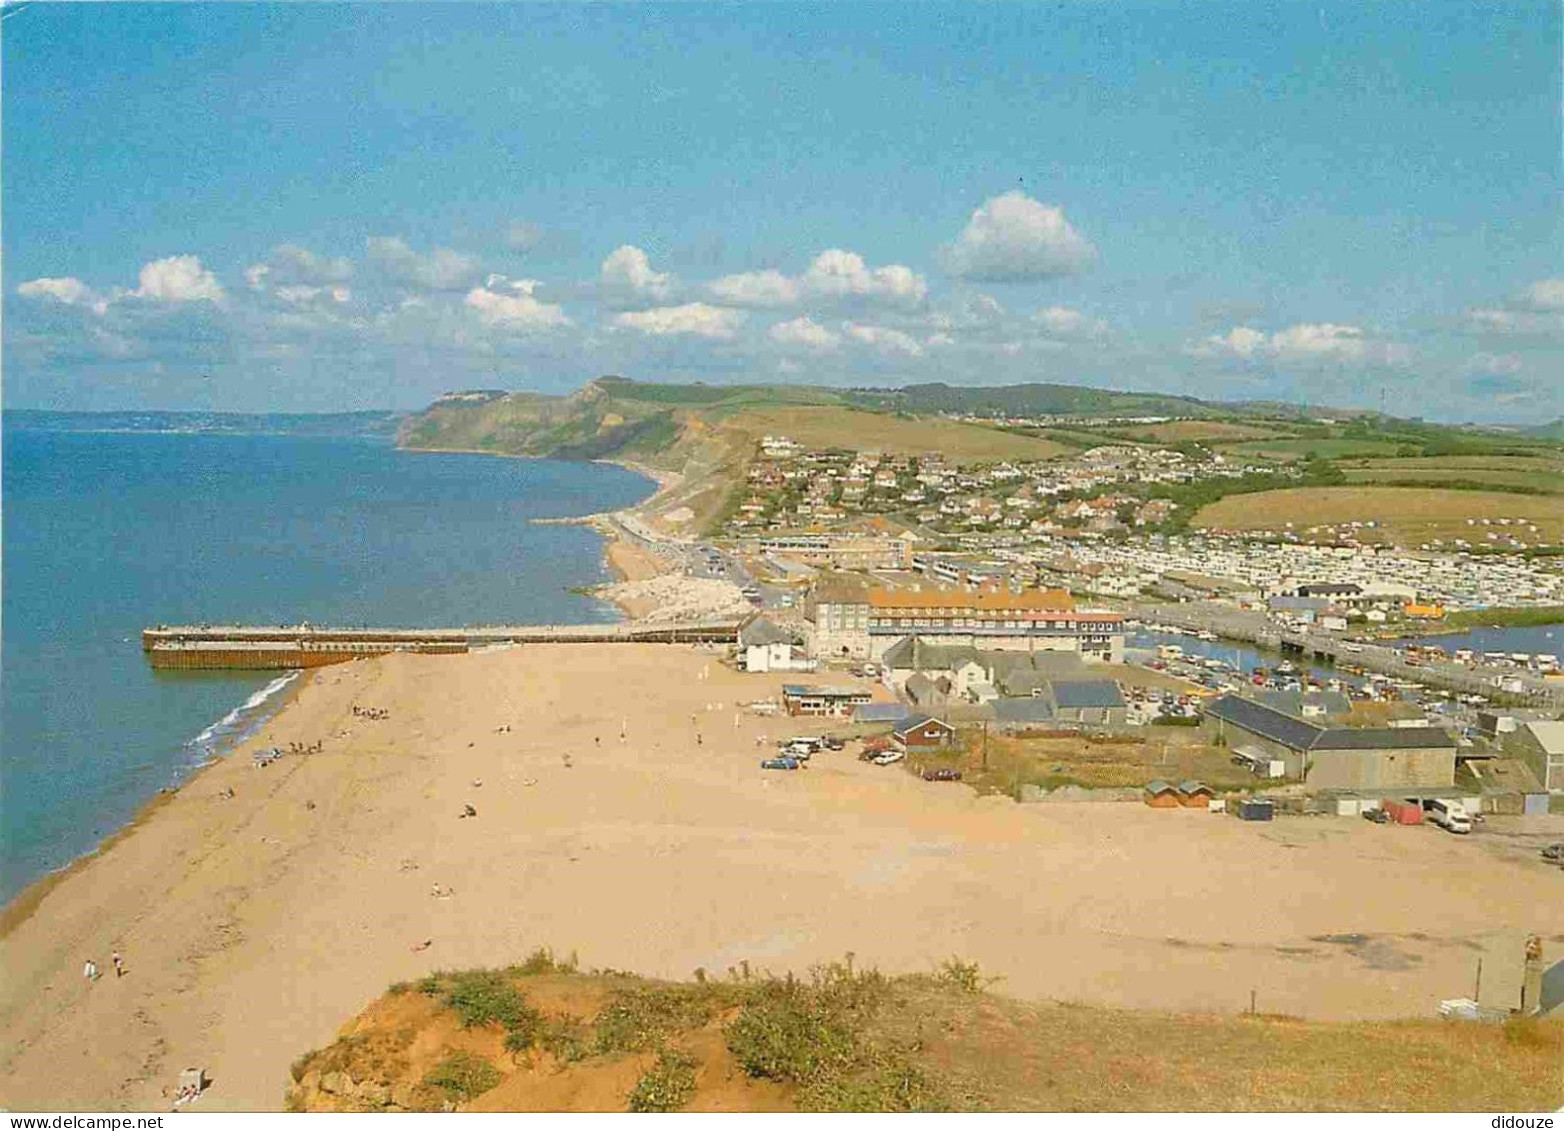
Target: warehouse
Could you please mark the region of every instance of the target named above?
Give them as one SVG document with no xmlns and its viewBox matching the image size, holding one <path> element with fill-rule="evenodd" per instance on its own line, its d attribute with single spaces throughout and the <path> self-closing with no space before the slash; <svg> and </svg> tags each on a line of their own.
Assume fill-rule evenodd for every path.
<svg viewBox="0 0 1564 1131">
<path fill-rule="evenodd" d="M 1432 788 L 1452 786 L 1454 779 L 1456 742 L 1444 729 L 1433 727 L 1367 728 L 1324 727 L 1235 695 L 1224 695 L 1206 707 L 1206 726 L 1214 741 L 1227 746 L 1253 748 L 1284 762 L 1286 776 L 1320 789 L 1361 788 Z"/>
</svg>

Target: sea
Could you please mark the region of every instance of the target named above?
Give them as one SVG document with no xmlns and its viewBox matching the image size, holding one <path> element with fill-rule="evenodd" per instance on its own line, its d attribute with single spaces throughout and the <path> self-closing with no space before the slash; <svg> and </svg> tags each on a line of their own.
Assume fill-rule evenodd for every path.
<svg viewBox="0 0 1564 1131">
<path fill-rule="evenodd" d="M 606 580 L 602 538 L 588 526 L 533 523 L 620 508 L 645 499 L 656 487 L 648 478 L 614 465 L 401 451 L 384 435 L 231 434 L 206 431 L 95 431 L 78 416 L 61 428 L 50 417 L 3 416 L 3 539 L 0 550 L 0 902 L 92 849 L 156 795 L 223 753 L 265 721 L 294 677 L 279 673 L 169 673 L 152 671 L 141 653 L 140 629 L 162 623 L 230 623 L 429 627 L 503 623 L 593 623 L 620 619 L 615 608 L 572 590 Z"/>
</svg>

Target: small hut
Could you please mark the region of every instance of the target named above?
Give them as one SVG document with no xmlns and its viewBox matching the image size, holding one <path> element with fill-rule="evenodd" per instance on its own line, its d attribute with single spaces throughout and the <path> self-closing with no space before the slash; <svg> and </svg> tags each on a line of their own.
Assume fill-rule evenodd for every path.
<svg viewBox="0 0 1564 1131">
<path fill-rule="evenodd" d="M 1158 779 L 1147 784 L 1143 790 L 1143 800 L 1148 806 L 1156 808 L 1178 808 L 1181 804 L 1179 789 L 1168 782 Z"/>
<path fill-rule="evenodd" d="M 1181 783 L 1178 788 L 1179 801 L 1182 806 L 1200 809 L 1209 809 L 1215 792 L 1210 787 L 1199 781 L 1189 780 Z"/>
</svg>

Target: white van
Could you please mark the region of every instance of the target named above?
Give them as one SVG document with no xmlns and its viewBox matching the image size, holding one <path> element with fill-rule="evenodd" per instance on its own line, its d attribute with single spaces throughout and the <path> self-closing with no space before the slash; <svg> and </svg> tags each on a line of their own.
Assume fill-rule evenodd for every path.
<svg viewBox="0 0 1564 1131">
<path fill-rule="evenodd" d="M 1428 814 L 1432 822 L 1454 834 L 1470 834 L 1472 826 L 1471 819 L 1461 802 L 1447 799 L 1437 799 L 1428 803 L 1427 808 Z"/>
</svg>

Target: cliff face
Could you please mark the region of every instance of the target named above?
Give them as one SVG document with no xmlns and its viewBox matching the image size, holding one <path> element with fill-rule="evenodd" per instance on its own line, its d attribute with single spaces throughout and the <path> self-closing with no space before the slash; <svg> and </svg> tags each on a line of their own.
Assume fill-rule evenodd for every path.
<svg viewBox="0 0 1564 1131">
<path fill-rule="evenodd" d="M 527 393 L 463 393 L 448 395 L 406 421 L 397 436 L 400 446 L 424 449 L 490 451 L 494 453 L 568 459 L 651 458 L 675 444 L 683 427 L 672 408 L 614 396 L 598 382 L 592 382 L 567 398 Z"/>
</svg>

